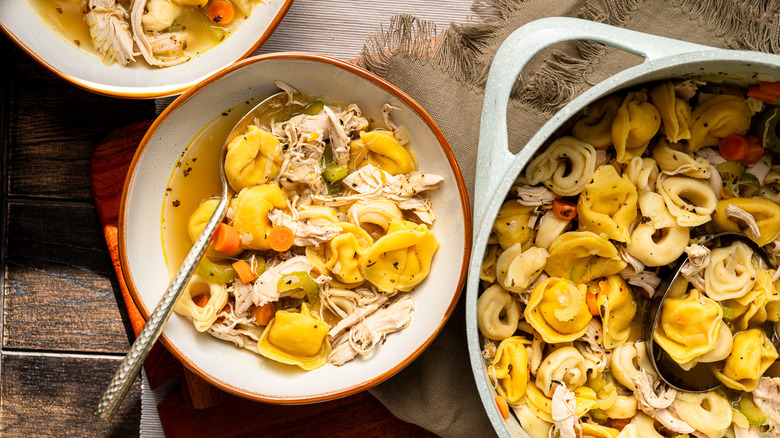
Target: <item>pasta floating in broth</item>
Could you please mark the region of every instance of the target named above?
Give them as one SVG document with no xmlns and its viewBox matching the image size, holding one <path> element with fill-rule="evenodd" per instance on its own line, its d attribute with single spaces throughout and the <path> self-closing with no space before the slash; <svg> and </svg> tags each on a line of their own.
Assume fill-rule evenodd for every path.
<svg viewBox="0 0 780 438">
<path fill-rule="evenodd" d="M 144 62 L 150 66 L 162 68 L 181 64 L 219 44 L 246 21 L 256 6 L 263 3 L 259 0 L 29 0 L 47 25 L 68 42 L 101 58 L 106 65 L 117 64 L 125 66 L 135 62 Z"/>
<path fill-rule="evenodd" d="M 570 126 L 532 158 L 499 210 L 488 243 L 480 277 L 483 292 L 478 299 L 479 329 L 484 341 L 485 366 L 498 394 L 506 399 L 520 425 L 532 437 L 565 436 L 611 437 L 673 437 L 776 436 L 780 431 L 780 362 L 766 325 L 780 322 L 780 273 L 740 240 L 713 249 L 701 244 L 701 237 L 724 231 L 742 233 L 766 250 L 773 264 L 780 259 L 780 153 L 757 137 L 757 124 L 767 121 L 763 103 L 749 97 L 744 87 L 681 79 L 663 81 L 609 95 L 591 104 Z M 699 365 L 711 368 L 725 389 L 691 394 L 669 387 L 659 377 L 647 350 L 652 341 L 685 371 Z M 653 333 L 643 331 L 647 305 L 661 282 L 664 268 L 686 255 L 688 259 L 659 309 L 660 322 Z M 512 343 L 514 362 L 507 359 L 506 347 Z M 746 147 L 738 150 L 729 145 L 733 140 Z"/>
<path fill-rule="evenodd" d="M 442 177 L 418 172 L 413 150 L 414 139 L 403 126 L 405 145 L 396 136 L 393 126 L 382 130 L 355 105 L 330 105 L 315 99 L 308 100 L 290 88 L 287 95 L 277 98 L 268 110 L 228 143 L 224 170 L 233 191 L 227 214 L 180 302 L 176 303 L 175 312 L 192 319 L 196 328 L 271 360 L 309 371 L 329 364 L 340 366 L 379 347 L 387 334 L 406 328 L 412 319 L 414 289 L 429 275 L 439 243 L 431 228 L 435 220 L 428 192 L 436 189 Z M 173 211 L 185 209 L 190 213 L 177 215 L 187 238 L 183 251 L 195 240 L 215 208 L 216 200 L 202 195 L 173 201 L 168 208 Z M 204 167 L 216 174 L 211 163 L 195 164 L 196 156 L 181 164 L 181 177 L 200 175 Z M 511 321 L 502 322 L 498 313 L 490 314 L 485 323 L 495 325 L 497 338 L 515 330 Z M 348 164 L 352 146 L 371 150 L 356 166 Z M 203 138 L 223 138 L 216 133 Z M 520 313 L 515 309 L 515 325 Z"/>
</svg>

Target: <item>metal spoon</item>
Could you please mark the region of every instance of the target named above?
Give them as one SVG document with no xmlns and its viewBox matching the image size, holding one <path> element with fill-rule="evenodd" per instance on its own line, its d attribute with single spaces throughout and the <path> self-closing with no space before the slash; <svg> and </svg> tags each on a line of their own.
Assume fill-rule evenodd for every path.
<svg viewBox="0 0 780 438">
<path fill-rule="evenodd" d="M 705 392 L 716 388 L 722 384 L 714 375 L 714 363 L 699 363 L 689 370 L 685 370 L 675 361 L 655 341 L 653 335 L 660 321 L 662 306 L 672 286 L 681 275 L 680 271 L 688 260 L 688 256 L 684 255 L 673 264 L 658 289 L 660 293 L 651 303 L 649 309 L 650 324 L 646 325 L 646 334 L 648 353 L 657 373 L 662 380 L 676 389 L 691 392 Z M 748 237 L 742 234 L 730 232 L 709 236 L 700 244 L 711 249 L 717 247 L 726 246 L 737 241 L 747 244 L 755 254 L 763 260 L 767 266 L 773 267 L 765 251 Z M 770 338 L 780 352 L 780 339 L 778 332 L 780 324 L 763 324 L 761 327 Z"/>
<path fill-rule="evenodd" d="M 221 149 L 219 166 L 221 185 L 221 198 L 215 210 L 191 248 L 154 309 L 101 397 L 94 413 L 98 417 L 107 422 L 111 421 L 132 384 L 151 348 L 162 332 L 164 325 L 172 313 L 173 307 L 196 268 L 207 248 L 212 235 L 226 214 L 229 198 L 229 186 L 224 171 L 224 163 L 228 144 L 237 134 L 242 134 L 255 118 L 275 106 L 283 105 L 279 98 L 286 96 L 286 92 L 280 92 L 266 98 L 246 113 L 231 131 Z"/>
</svg>

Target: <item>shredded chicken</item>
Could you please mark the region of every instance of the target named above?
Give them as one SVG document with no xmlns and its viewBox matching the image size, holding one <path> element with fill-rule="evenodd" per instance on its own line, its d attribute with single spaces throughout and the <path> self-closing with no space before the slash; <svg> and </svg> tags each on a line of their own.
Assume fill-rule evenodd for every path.
<svg viewBox="0 0 780 438">
<path fill-rule="evenodd" d="M 650 298 L 653 298 L 661 281 L 660 277 L 653 271 L 645 271 L 634 274 L 627 274 L 625 270 L 618 274 L 629 284 L 640 288 L 645 291 L 646 295 Z"/>
<path fill-rule="evenodd" d="M 753 393 L 753 400 L 757 407 L 763 411 L 767 416 L 773 432 L 776 436 L 780 436 L 780 378 L 776 377 L 761 377 L 757 386 Z"/>
<path fill-rule="evenodd" d="M 397 299 L 388 305 L 382 307 L 355 325 L 341 336 L 334 340 L 332 352 L 329 356 L 329 362 L 337 366 L 342 365 L 353 358 L 358 354 L 363 355 L 369 354 L 375 347 L 379 345 L 387 334 L 400 330 L 408 326 L 411 319 L 411 313 L 414 307 L 414 302 L 409 294 L 403 294 Z"/>
<path fill-rule="evenodd" d="M 710 250 L 705 246 L 697 244 L 687 246 L 686 251 L 688 258 L 680 270 L 681 275 L 694 287 L 699 290 L 704 290 L 704 271 L 710 264 Z"/>
<path fill-rule="evenodd" d="M 627 263 L 627 267 L 622 271 L 620 273 L 621 276 L 629 276 L 633 275 L 638 274 L 644 271 L 645 265 L 637 258 L 629 254 L 625 246 L 621 245 L 618 249 L 619 254 L 622 259 Z"/>
<path fill-rule="evenodd" d="M 250 296 L 252 303 L 257 306 L 261 306 L 269 302 L 276 301 L 280 298 L 280 293 L 277 288 L 279 279 L 286 274 L 302 271 L 309 272 L 313 267 L 309 261 L 305 256 L 296 256 L 281 262 L 275 260 L 266 264 L 266 269 L 255 281 Z"/>
<path fill-rule="evenodd" d="M 696 93 L 700 85 L 704 85 L 705 83 L 701 81 L 693 79 L 689 79 L 684 81 L 674 82 L 673 86 L 674 86 L 675 95 L 680 98 L 686 101 L 691 100 Z"/>
<path fill-rule="evenodd" d="M 143 28 L 142 22 L 147 0 L 134 0 L 131 14 L 131 23 L 133 34 L 133 38 L 141 53 L 145 60 L 151 65 L 161 67 L 166 67 L 178 65 L 188 61 L 191 57 L 184 55 L 182 42 L 179 36 L 175 33 L 162 33 L 158 35 L 148 35 Z"/>
<path fill-rule="evenodd" d="M 551 204 L 558 196 L 544 185 L 531 186 L 526 184 L 522 184 L 515 187 L 517 196 L 518 196 L 517 202 L 522 205 L 527 206 L 537 206 Z"/>
<path fill-rule="evenodd" d="M 645 371 L 641 370 L 632 378 L 635 385 L 634 394 L 637 400 L 638 406 L 644 413 L 653 418 L 669 430 L 681 434 L 689 434 L 695 432 L 694 428 L 674 415 L 674 411 L 672 405 L 676 397 L 677 393 L 675 389 L 668 386 L 659 380 L 657 381 Z"/>
<path fill-rule="evenodd" d="M 128 21 L 129 15 L 125 9 L 115 0 L 90 0 L 87 4 L 89 11 L 84 17 L 85 22 L 88 26 L 94 47 L 104 56 L 104 62 L 109 64 L 115 61 L 124 66 L 134 61 L 134 47 L 133 38 Z"/>
<path fill-rule="evenodd" d="M 485 339 L 485 342 L 481 353 L 483 358 L 487 361 L 492 362 L 495 357 L 497 350 L 497 344 L 489 339 Z"/>
<path fill-rule="evenodd" d="M 305 221 L 293 220 L 291 216 L 278 209 L 273 209 L 267 216 L 274 226 L 284 226 L 293 231 L 294 237 L 294 244 L 297 246 L 307 246 L 311 245 L 318 246 L 322 243 L 332 240 L 336 236 L 343 230 L 339 227 L 333 226 L 331 227 L 314 225 Z"/>
<path fill-rule="evenodd" d="M 707 181 L 710 187 L 715 194 L 717 199 L 721 199 L 722 197 L 721 189 L 723 188 L 723 181 L 721 176 L 714 165 L 710 164 L 710 176 Z"/>
<path fill-rule="evenodd" d="M 566 385 L 558 385 L 553 394 L 551 406 L 551 414 L 553 421 L 553 430 L 558 432 L 560 438 L 577 438 L 582 429 L 579 423 L 576 411 L 577 405 L 576 399 L 574 393 L 567 388 Z"/>
<path fill-rule="evenodd" d="M 711 165 L 716 166 L 727 161 L 727 160 L 720 155 L 719 151 L 715 148 L 703 148 L 698 151 L 699 155 L 709 162 Z"/>
<path fill-rule="evenodd" d="M 344 165 L 348 164 L 349 158 L 349 139 L 340 120 L 327 105 L 324 109 L 330 123 L 328 132 L 334 160 L 338 165 Z"/>
<path fill-rule="evenodd" d="M 759 161 L 745 169 L 745 172 L 751 174 L 756 177 L 760 185 L 762 185 L 768 173 L 769 173 L 772 161 L 772 158 L 770 154 L 764 154 Z"/>
<path fill-rule="evenodd" d="M 753 215 L 733 204 L 730 204 L 726 206 L 725 212 L 728 217 L 742 222 L 746 225 L 751 238 L 755 240 L 761 236 L 761 232 Z"/>
<path fill-rule="evenodd" d="M 382 115 L 384 123 L 388 130 L 394 131 L 398 129 L 398 125 L 394 122 L 390 114 L 392 110 L 400 110 L 400 108 L 394 107 L 388 103 L 384 103 L 382 107 Z"/>
<path fill-rule="evenodd" d="M 240 348 L 245 348 L 259 354 L 257 345 L 263 330 L 255 325 L 254 317 L 240 317 L 234 314 L 232 310 L 220 312 L 220 318 L 208 329 L 208 333 L 217 338 L 225 340 L 233 343 Z"/>
<path fill-rule="evenodd" d="M 580 340 L 585 342 L 584 348 L 590 357 L 591 356 L 594 360 L 595 370 L 601 372 L 605 369 L 609 362 L 608 358 L 608 354 L 603 344 L 603 330 L 601 322 L 596 318 L 592 318 L 589 323 L 586 332 Z"/>
</svg>

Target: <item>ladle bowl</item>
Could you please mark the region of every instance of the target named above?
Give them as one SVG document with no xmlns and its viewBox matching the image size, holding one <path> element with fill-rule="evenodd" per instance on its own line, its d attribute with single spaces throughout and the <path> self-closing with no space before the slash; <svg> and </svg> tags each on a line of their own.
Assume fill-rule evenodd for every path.
<svg viewBox="0 0 780 438">
<path fill-rule="evenodd" d="M 645 336 L 649 357 L 659 377 L 667 384 L 679 390 L 691 392 L 706 392 L 721 386 L 721 382 L 714 375 L 715 363 L 699 363 L 688 370 L 684 369 L 675 361 L 668 354 L 654 339 L 654 334 L 660 322 L 663 304 L 677 281 L 685 281 L 681 273 L 682 268 L 688 263 L 689 256 L 683 255 L 669 268 L 664 268 L 661 274 L 664 279 L 656 290 L 656 294 L 650 303 L 645 324 Z M 775 268 L 763 248 L 746 236 L 740 233 L 726 232 L 705 237 L 700 244 L 710 249 L 727 246 L 735 242 L 741 242 L 748 245 L 755 255 L 763 260 L 768 267 Z M 776 348 L 780 351 L 780 336 L 778 332 L 780 324 L 768 323 L 761 326 Z"/>
</svg>

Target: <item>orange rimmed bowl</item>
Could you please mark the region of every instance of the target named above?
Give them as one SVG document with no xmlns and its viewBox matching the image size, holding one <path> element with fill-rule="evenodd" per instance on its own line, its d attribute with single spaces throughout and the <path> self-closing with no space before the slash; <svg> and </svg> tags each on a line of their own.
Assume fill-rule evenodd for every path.
<svg viewBox="0 0 780 438">
<path fill-rule="evenodd" d="M 394 122 L 407 126 L 421 172 L 441 174 L 445 180 L 430 194 L 437 220 L 432 229 L 442 245 L 434 257 L 430 275 L 411 292 L 416 304 L 410 326 L 389 336 L 370 356 L 357 358 L 340 367 L 330 365 L 308 372 L 278 364 L 196 330 L 189 319 L 173 313 L 164 330 L 161 341 L 183 364 L 217 387 L 242 397 L 265 402 L 294 404 L 329 400 L 355 393 L 382 382 L 408 365 L 428 346 L 443 327 L 456 304 L 465 280 L 471 245 L 471 223 L 469 203 L 461 172 L 446 139 L 429 115 L 412 99 L 389 83 L 355 66 L 329 57 L 305 54 L 283 53 L 249 58 L 223 70 L 187 91 L 166 109 L 146 133 L 135 155 L 125 183 L 119 222 L 119 246 L 123 272 L 132 296 L 143 315 L 147 317 L 162 295 L 176 266 L 167 266 L 162 229 L 164 203 L 172 201 L 164 195 L 173 172 L 191 140 L 200 134 L 205 126 L 224 113 L 246 111 L 261 98 L 278 91 L 274 81 L 281 80 L 309 94 L 347 103 L 355 103 L 372 119 L 382 121 L 381 106 L 386 102 L 401 109 L 393 112 Z M 214 138 L 216 155 L 224 140 Z"/>
<path fill-rule="evenodd" d="M 74 44 L 63 39 L 57 32 L 50 28 L 26 0 L 2 0 L 0 4 L 0 27 L 20 48 L 46 68 L 69 82 L 90 91 L 114 97 L 143 99 L 164 97 L 179 94 L 225 67 L 255 52 L 272 34 L 292 4 L 294 0 L 266 0 L 257 5 L 248 19 L 221 43 L 185 63 L 171 67 L 161 68 L 147 65 L 139 55 L 136 62 L 123 66 L 116 64 L 106 66 L 98 56 L 86 51 L 78 49 Z"/>
</svg>

